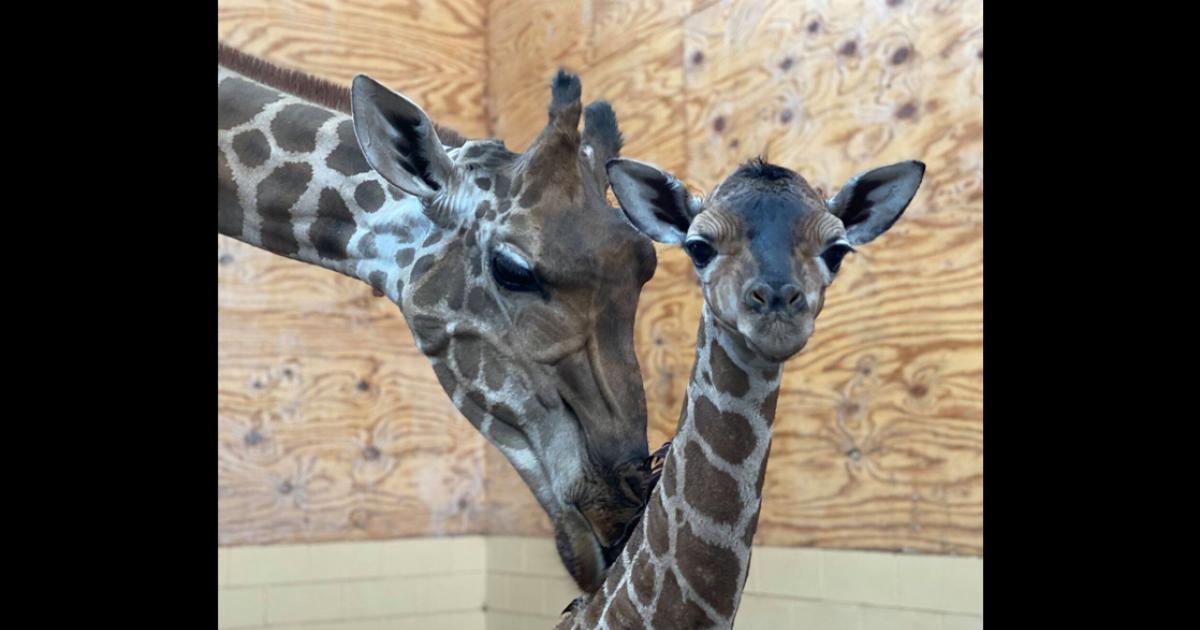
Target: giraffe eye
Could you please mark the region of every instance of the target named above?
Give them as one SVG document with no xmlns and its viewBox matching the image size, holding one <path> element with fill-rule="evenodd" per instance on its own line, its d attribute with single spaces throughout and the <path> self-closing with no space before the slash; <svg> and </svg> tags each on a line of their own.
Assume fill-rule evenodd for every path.
<svg viewBox="0 0 1200 630">
<path fill-rule="evenodd" d="M 519 292 L 538 292 L 542 291 L 542 285 L 535 272 L 523 262 L 501 252 L 493 254 L 491 267 L 493 276 L 498 284 L 509 290 Z"/>
<path fill-rule="evenodd" d="M 686 242 L 685 248 L 697 268 L 704 268 L 718 253 L 708 242 L 701 238 L 695 238 Z"/>
<path fill-rule="evenodd" d="M 845 243 L 835 243 L 824 251 L 821 256 L 831 273 L 837 273 L 840 267 L 841 262 L 846 254 L 854 250 L 851 246 Z"/>
</svg>

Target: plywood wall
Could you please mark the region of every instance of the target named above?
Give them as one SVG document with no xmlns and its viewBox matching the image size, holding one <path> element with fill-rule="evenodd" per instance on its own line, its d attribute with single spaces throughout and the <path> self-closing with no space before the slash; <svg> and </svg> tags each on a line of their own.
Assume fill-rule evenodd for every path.
<svg viewBox="0 0 1200 630">
<path fill-rule="evenodd" d="M 888 234 L 850 258 L 828 296 L 812 343 L 786 370 L 757 543 L 982 555 L 982 3 L 978 0 L 910 1 L 517 0 L 464 3 L 269 3 L 221 2 L 220 32 L 232 45 L 341 82 L 363 69 L 416 97 L 434 117 L 473 135 L 494 135 L 523 150 L 544 123 L 547 79 L 562 64 L 582 75 L 585 99 L 604 97 L 614 104 L 627 140 L 624 155 L 659 163 L 699 189 L 711 187 L 742 160 L 763 153 L 831 193 L 858 170 L 908 158 L 927 163 L 926 181 L 904 217 Z M 446 401 L 395 308 L 350 279 L 250 250 L 221 237 L 219 244 L 220 347 L 219 352 L 219 529 L 222 542 L 378 537 L 437 532 L 549 533 L 548 521 L 511 468 Z M 649 406 L 652 446 L 672 435 L 690 369 L 701 303 L 690 265 L 680 252 L 660 247 L 658 273 L 642 293 L 638 346 Z M 246 441 L 259 425 L 275 440 Z M 307 479 L 302 507 L 293 488 L 298 479 Z"/>
<path fill-rule="evenodd" d="M 926 181 L 904 217 L 888 234 L 850 258 L 830 291 L 812 343 L 785 371 L 757 544 L 884 549 L 982 555 L 982 3 L 978 1 L 638 1 L 544 2 L 520 0 L 489 5 L 489 118 L 495 134 L 519 145 L 534 137 L 545 115 L 527 76 L 546 76 L 560 63 L 581 72 L 585 98 L 604 97 L 613 102 L 627 140 L 624 155 L 658 163 L 700 190 L 709 189 L 745 159 L 761 154 L 800 173 L 830 194 L 857 171 L 906 159 L 926 161 Z M 638 318 L 638 348 L 649 404 L 652 446 L 673 435 L 691 366 L 701 302 L 690 263 L 680 251 L 659 247 L 659 271 L 643 292 Z M 488 484 L 492 531 L 517 534 L 549 531 L 519 483 L 489 452 Z"/>
<path fill-rule="evenodd" d="M 218 235 L 218 542 L 224 544 L 318 541 L 440 534 L 482 533 L 486 441 L 459 414 L 441 390 L 426 359 L 416 349 L 399 309 L 388 300 L 373 298 L 369 287 L 348 277 L 279 257 Z M 487 123 L 482 106 L 486 77 L 483 1 L 408 0 L 399 2 L 337 1 L 221 0 L 218 6 L 219 37 L 231 45 L 280 64 L 348 85 L 353 76 L 362 71 L 409 95 L 443 123 L 475 137 L 486 135 Z"/>
</svg>

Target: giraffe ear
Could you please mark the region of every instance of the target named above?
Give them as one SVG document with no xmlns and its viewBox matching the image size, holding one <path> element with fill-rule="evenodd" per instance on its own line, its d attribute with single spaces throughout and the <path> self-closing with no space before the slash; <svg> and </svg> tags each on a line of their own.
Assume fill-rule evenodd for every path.
<svg viewBox="0 0 1200 630">
<path fill-rule="evenodd" d="M 681 181 L 657 167 L 640 161 L 623 158 L 610 160 L 607 164 L 607 171 L 613 191 L 629 221 L 651 239 L 664 244 L 682 244 L 692 220 L 700 208 L 700 199 L 691 195 Z"/>
<path fill-rule="evenodd" d="M 351 93 L 354 131 L 367 163 L 389 182 L 408 193 L 425 198 L 434 196 L 450 182 L 453 165 L 442 144 L 430 119 L 416 104 L 365 75 L 358 75 L 353 80 Z"/>
<path fill-rule="evenodd" d="M 847 231 L 847 238 L 853 246 L 873 241 L 895 223 L 912 200 L 923 178 L 925 165 L 918 161 L 907 161 L 875 169 L 858 174 L 849 181 L 828 204 L 830 211 L 841 219 Z"/>
</svg>

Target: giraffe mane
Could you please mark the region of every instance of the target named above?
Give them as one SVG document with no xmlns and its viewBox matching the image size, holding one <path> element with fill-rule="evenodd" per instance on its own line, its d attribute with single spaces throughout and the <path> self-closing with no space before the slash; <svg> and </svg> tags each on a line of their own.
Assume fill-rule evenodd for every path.
<svg viewBox="0 0 1200 630">
<path fill-rule="evenodd" d="M 351 114 L 351 93 L 348 87 L 294 69 L 286 68 L 236 49 L 218 40 L 218 64 L 253 80 L 286 93 L 346 114 Z M 468 140 L 457 131 L 434 123 L 439 140 L 446 146 L 460 147 Z"/>
</svg>

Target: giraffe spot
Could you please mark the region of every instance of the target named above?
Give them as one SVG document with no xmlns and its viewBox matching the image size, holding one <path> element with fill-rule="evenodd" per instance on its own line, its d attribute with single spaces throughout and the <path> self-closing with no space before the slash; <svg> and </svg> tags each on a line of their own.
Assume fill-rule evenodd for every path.
<svg viewBox="0 0 1200 630">
<path fill-rule="evenodd" d="M 894 65 L 898 65 L 904 63 L 909 58 L 910 50 L 908 47 L 902 47 L 894 52 L 891 58 L 891 63 Z"/>
<path fill-rule="evenodd" d="M 532 177 L 522 192 L 518 203 L 523 207 L 530 208 L 536 205 L 541 198 L 549 179 L 548 177 Z"/>
<path fill-rule="evenodd" d="M 419 349 L 428 356 L 436 356 L 441 355 L 449 343 L 450 339 L 443 321 L 433 316 L 417 314 L 409 318 L 409 325 Z M 447 390 L 448 394 L 454 390 Z"/>
<path fill-rule="evenodd" d="M 693 419 L 700 435 L 716 454 L 733 465 L 740 465 L 750 454 L 758 443 L 750 422 L 740 414 L 732 412 L 724 412 L 714 405 L 708 397 L 702 395 L 694 403 Z"/>
<path fill-rule="evenodd" d="M 466 401 L 470 404 L 464 404 L 460 409 L 463 413 L 476 428 L 481 427 L 487 407 L 487 402 L 485 396 L 480 392 L 473 389 L 468 389 L 466 395 Z"/>
<path fill-rule="evenodd" d="M 379 182 L 374 180 L 365 180 L 356 187 L 354 195 L 356 203 L 365 212 L 369 213 L 377 211 L 383 204 L 385 200 L 383 188 Z"/>
<path fill-rule="evenodd" d="M 218 85 L 218 130 L 226 130 L 249 121 L 262 111 L 265 106 L 281 98 L 281 94 L 263 87 L 255 83 L 236 77 L 228 77 Z"/>
<path fill-rule="evenodd" d="M 337 132 L 339 144 L 329 155 L 326 160 L 326 166 L 346 176 L 367 172 L 371 169 L 364 157 L 355 137 L 351 120 L 345 120 L 338 125 Z"/>
<path fill-rule="evenodd" d="M 219 147 L 218 152 L 218 232 L 233 237 L 241 236 L 243 232 L 244 211 L 238 199 L 237 191 L 231 170 L 223 152 Z"/>
<path fill-rule="evenodd" d="M 631 573 L 631 579 L 638 602 L 644 605 L 649 605 L 652 601 L 656 587 L 656 576 L 655 572 L 648 570 L 642 570 Z M 633 561 L 633 565 L 637 567 L 650 568 L 649 559 L 650 554 L 646 549 L 642 549 L 638 554 Z"/>
<path fill-rule="evenodd" d="M 397 296 L 402 299 L 405 282 L 403 278 L 399 278 L 396 284 L 396 288 Z"/>
<path fill-rule="evenodd" d="M 464 157 L 469 158 L 476 158 L 481 156 L 484 152 L 484 146 L 479 144 L 474 144 L 467 148 L 464 153 Z"/>
<path fill-rule="evenodd" d="M 519 419 L 517 413 L 510 407 L 503 403 L 497 403 L 491 407 L 490 412 L 497 418 L 503 422 L 512 426 L 517 426 Z"/>
<path fill-rule="evenodd" d="M 476 226 L 474 223 L 467 232 L 463 240 L 464 247 L 468 249 L 473 249 L 476 245 Z"/>
<path fill-rule="evenodd" d="M 504 421 L 494 422 L 489 427 L 488 436 L 491 441 L 499 446 L 503 446 L 513 450 L 525 450 L 529 444 L 518 430 L 508 423 Z"/>
<path fill-rule="evenodd" d="M 405 197 L 406 195 L 402 190 L 388 183 L 387 188 L 388 192 L 392 199 L 398 201 Z"/>
<path fill-rule="evenodd" d="M 412 248 L 404 248 L 399 250 L 396 256 L 396 262 L 401 268 L 409 266 L 412 262 L 416 251 Z"/>
<path fill-rule="evenodd" d="M 899 119 L 907 119 L 912 117 L 916 113 L 917 109 L 916 105 L 912 102 L 908 102 L 899 108 L 895 113 L 895 117 Z"/>
<path fill-rule="evenodd" d="M 507 197 L 509 193 L 511 183 L 508 177 L 502 174 L 496 174 L 495 179 L 495 193 L 498 199 L 503 199 Z"/>
<path fill-rule="evenodd" d="M 501 215 L 507 214 L 511 207 L 511 201 L 508 199 L 504 199 L 499 202 L 498 210 Z"/>
<path fill-rule="evenodd" d="M 285 151 L 298 152 L 311 152 L 315 150 L 317 133 L 321 125 L 334 115 L 329 110 L 305 104 L 292 104 L 283 108 L 275 117 L 271 124 L 270 129 L 279 147 Z"/>
<path fill-rule="evenodd" d="M 642 620 L 636 608 L 629 599 L 626 589 L 621 588 L 609 602 L 608 609 L 604 619 L 609 628 L 634 628 L 643 626 Z"/>
<path fill-rule="evenodd" d="M 438 230 L 434 230 L 426 239 L 421 246 L 423 248 L 429 247 L 437 243 L 442 239 L 443 233 Z"/>
<path fill-rule="evenodd" d="M 775 387 L 771 393 L 765 398 L 760 407 L 760 414 L 767 419 L 769 425 L 774 423 L 773 422 L 776 410 L 779 393 L 779 388 Z"/>
<path fill-rule="evenodd" d="M 808 25 L 806 30 L 810 33 L 815 33 L 819 30 L 820 24 L 818 20 L 812 20 Z"/>
<path fill-rule="evenodd" d="M 505 382 L 506 374 L 504 365 L 496 357 L 491 357 L 484 361 L 484 371 L 485 381 L 490 390 L 498 390 L 502 388 Z"/>
<path fill-rule="evenodd" d="M 668 534 L 669 524 L 661 497 L 655 496 L 651 499 L 649 510 L 646 512 L 643 522 L 646 530 L 645 534 L 650 545 L 651 550 L 656 556 L 660 557 L 667 553 L 669 546 L 669 538 Z"/>
<path fill-rule="evenodd" d="M 376 258 L 380 255 L 376 246 L 375 233 L 367 233 L 358 242 L 358 249 L 360 257 L 366 259 L 371 259 Z"/>
<path fill-rule="evenodd" d="M 491 211 L 491 204 L 489 200 L 484 200 L 477 206 L 475 214 L 475 218 L 478 220 Z"/>
<path fill-rule="evenodd" d="M 232 142 L 232 148 L 240 163 L 248 168 L 254 168 L 264 163 L 270 157 L 271 149 L 266 137 L 260 130 L 252 129 L 236 135 Z"/>
<path fill-rule="evenodd" d="M 298 253 L 299 244 L 294 234 L 291 213 L 291 208 L 306 190 L 312 178 L 312 169 L 309 164 L 300 162 L 288 162 L 279 166 L 257 186 L 257 203 L 262 220 L 261 231 L 261 238 L 264 248 L 275 253 L 285 255 Z"/>
<path fill-rule="evenodd" d="M 711 372 L 714 386 L 720 391 L 736 397 L 743 397 L 749 390 L 749 379 L 747 374 L 733 362 L 722 346 L 714 338 L 710 345 Z"/>
<path fill-rule="evenodd" d="M 839 50 L 839 54 L 846 56 L 851 56 L 855 54 L 857 50 L 857 43 L 854 41 L 847 41 Z"/>
<path fill-rule="evenodd" d="M 713 121 L 712 126 L 714 131 L 718 133 L 723 132 L 726 127 L 726 119 L 722 116 L 717 116 Z"/>
<path fill-rule="evenodd" d="M 655 612 L 650 624 L 651 628 L 701 628 L 713 626 L 714 622 L 697 604 L 684 598 L 673 571 L 665 571 L 663 586 L 655 607 Z"/>
<path fill-rule="evenodd" d="M 317 219 L 309 226 L 309 239 L 321 257 L 330 260 L 344 260 L 347 256 L 347 247 L 356 227 L 353 216 L 339 193 L 334 188 L 324 188 L 319 196 Z"/>
<path fill-rule="evenodd" d="M 700 446 L 694 441 L 689 441 L 685 447 L 684 457 L 686 461 L 684 484 L 684 495 L 687 502 L 694 509 L 718 523 L 727 524 L 734 524 L 740 516 L 743 506 L 740 497 L 738 483 L 732 476 L 716 468 L 709 462 Z"/>
<path fill-rule="evenodd" d="M 471 271 L 472 277 L 479 277 L 482 272 L 482 252 L 479 252 L 478 255 L 471 257 Z M 475 312 L 482 312 L 480 311 L 472 311 Z"/>
<path fill-rule="evenodd" d="M 410 276 L 410 281 L 415 281 L 427 272 L 432 266 L 435 260 L 434 255 L 425 255 L 414 264 Z"/>
<path fill-rule="evenodd" d="M 477 337 L 458 337 L 454 339 L 453 355 L 458 371 L 466 381 L 473 382 L 479 373 L 482 356 L 482 341 Z"/>
<path fill-rule="evenodd" d="M 486 177 L 480 177 L 475 179 L 475 184 L 481 189 L 485 191 L 490 190 L 491 186 L 491 179 Z"/>
<path fill-rule="evenodd" d="M 689 523 L 685 522 L 677 535 L 677 564 L 682 575 L 694 591 L 703 594 L 706 601 L 717 613 L 727 617 L 733 614 L 739 589 L 738 580 L 731 578 L 739 574 L 741 568 L 739 558 L 732 550 L 709 543 L 695 535 Z"/>
<path fill-rule="evenodd" d="M 454 377 L 453 372 L 445 362 L 440 360 L 433 362 L 433 368 L 436 376 L 443 390 L 449 395 L 453 395 L 457 386 L 457 382 Z"/>
<path fill-rule="evenodd" d="M 785 71 L 785 72 L 791 69 L 794 65 L 794 61 L 792 57 L 785 57 L 779 65 L 780 70 Z"/>
<path fill-rule="evenodd" d="M 416 288 L 413 297 L 414 304 L 429 307 L 438 304 L 443 296 L 447 297 L 449 304 L 461 307 L 465 291 L 465 281 L 463 276 L 462 243 L 457 241 L 451 243 L 441 258 L 441 264 L 434 269 L 430 277 L 422 280 L 420 286 Z M 411 280 L 414 284 L 422 274 L 434 265 L 435 256 L 427 255 L 417 261 L 413 268 Z"/>
<path fill-rule="evenodd" d="M 630 535 L 625 545 L 625 548 L 630 549 L 637 549 L 641 548 L 642 543 L 644 536 L 644 529 L 645 525 L 639 522 Z M 649 554 L 649 550 L 645 553 Z"/>
<path fill-rule="evenodd" d="M 370 273 L 368 277 L 368 281 L 371 287 L 376 291 L 380 293 L 385 293 L 385 285 L 387 278 L 386 272 L 377 270 Z"/>
</svg>

